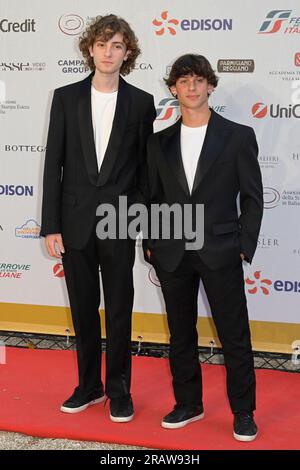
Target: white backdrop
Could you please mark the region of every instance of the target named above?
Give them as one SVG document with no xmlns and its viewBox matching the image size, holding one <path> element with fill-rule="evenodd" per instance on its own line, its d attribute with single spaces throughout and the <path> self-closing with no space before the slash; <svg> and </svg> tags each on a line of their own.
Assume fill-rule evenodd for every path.
<svg viewBox="0 0 300 470">
<path fill-rule="evenodd" d="M 99 14 L 116 13 L 129 21 L 140 40 L 142 55 L 138 60 L 136 70 L 126 78 L 129 82 L 154 94 L 158 115 L 155 125 L 156 131 L 175 122 L 178 110 L 176 101 L 172 99 L 162 80 L 174 59 L 185 52 L 202 53 L 210 60 L 220 78 L 219 85 L 211 99 L 211 106 L 227 118 L 254 126 L 260 150 L 260 160 L 265 189 L 265 211 L 257 253 L 251 266 L 245 266 L 245 273 L 250 319 L 257 320 L 297 323 L 299 318 L 300 278 L 300 137 L 300 4 L 297 0 L 282 1 L 272 0 L 245 2 L 214 0 L 185 0 L 120 1 L 86 0 L 65 0 L 50 2 L 39 0 L 0 0 L 0 239 L 0 302 L 61 306 L 68 305 L 61 264 L 47 257 L 39 234 L 42 188 L 42 175 L 50 107 L 53 90 L 57 87 L 83 79 L 87 74 L 77 47 L 78 38 L 88 19 Z M 136 292 L 134 310 L 139 312 L 160 313 L 164 311 L 160 290 L 156 285 L 155 274 L 142 260 L 141 248 L 137 246 L 137 261 L 135 267 L 135 282 Z M 204 316 L 210 314 L 204 294 L 199 292 L 199 313 Z"/>
</svg>

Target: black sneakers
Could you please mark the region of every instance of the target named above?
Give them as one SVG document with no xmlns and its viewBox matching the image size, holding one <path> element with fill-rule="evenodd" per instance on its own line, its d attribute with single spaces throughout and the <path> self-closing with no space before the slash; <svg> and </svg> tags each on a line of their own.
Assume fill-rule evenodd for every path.
<svg viewBox="0 0 300 470">
<path fill-rule="evenodd" d="M 110 398 L 110 419 L 114 422 L 120 423 L 124 422 L 128 422 L 132 420 L 134 415 L 133 403 L 132 402 L 131 395 L 127 395 L 122 397 L 116 398 Z"/>
<path fill-rule="evenodd" d="M 100 390 L 94 392 L 87 395 L 82 395 L 82 392 L 80 392 L 78 387 L 76 387 L 72 396 L 67 399 L 62 405 L 60 409 L 62 412 L 69 413 L 77 413 L 82 411 L 92 405 L 103 402 L 105 398 L 104 392 Z"/>
<path fill-rule="evenodd" d="M 192 406 L 176 404 L 173 411 L 164 417 L 161 423 L 161 426 L 168 429 L 175 429 L 183 427 L 192 422 L 202 419 L 204 416 L 203 408 L 202 405 Z"/>
<path fill-rule="evenodd" d="M 241 441 L 248 442 L 254 440 L 256 437 L 258 432 L 257 427 L 253 418 L 253 412 L 248 412 L 242 411 L 234 414 L 234 430 L 233 435 L 236 440 Z"/>
</svg>

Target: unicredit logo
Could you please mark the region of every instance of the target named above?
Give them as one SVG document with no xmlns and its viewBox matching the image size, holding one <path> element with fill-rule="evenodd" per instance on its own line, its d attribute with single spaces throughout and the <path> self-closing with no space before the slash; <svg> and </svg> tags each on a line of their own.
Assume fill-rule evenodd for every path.
<svg viewBox="0 0 300 470">
<path fill-rule="evenodd" d="M 36 31 L 35 27 L 36 23 L 34 19 L 25 19 L 25 20 L 21 22 L 11 21 L 5 18 L 0 21 L 0 31 L 4 33 L 17 32 L 36 32 Z"/>
<path fill-rule="evenodd" d="M 282 106 L 279 104 L 275 104 L 267 105 L 262 102 L 256 102 L 252 107 L 252 113 L 253 117 L 259 119 L 264 118 L 267 116 L 271 118 L 296 118 L 296 119 L 300 118 L 300 104 L 296 104 L 294 105 L 290 104 L 287 106 Z"/>
<path fill-rule="evenodd" d="M 59 19 L 59 20 L 58 24 L 60 29 L 64 34 L 71 35 L 77 35 L 81 33 L 83 29 L 84 25 L 84 21 L 83 18 L 78 15 L 74 14 L 70 14 L 66 15 L 62 15 Z"/>
<path fill-rule="evenodd" d="M 64 277 L 64 271 L 62 263 L 58 263 L 54 265 L 52 270 L 55 277 L 60 278 Z"/>
<path fill-rule="evenodd" d="M 252 108 L 252 111 L 253 117 L 258 118 L 262 118 L 266 116 L 268 111 L 268 110 L 267 106 L 263 103 L 261 102 L 257 102 L 259 103 L 254 104 Z"/>
</svg>

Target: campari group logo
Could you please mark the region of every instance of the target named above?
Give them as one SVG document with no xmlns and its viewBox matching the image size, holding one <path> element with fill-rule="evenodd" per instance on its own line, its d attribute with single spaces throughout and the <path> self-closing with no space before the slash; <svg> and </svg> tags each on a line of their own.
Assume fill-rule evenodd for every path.
<svg viewBox="0 0 300 470">
<path fill-rule="evenodd" d="M 152 22 L 155 28 L 154 31 L 157 36 L 170 35 L 175 36 L 180 30 L 184 32 L 189 31 L 217 31 L 221 30 L 223 31 L 232 30 L 232 19 L 228 18 L 202 18 L 178 19 L 169 14 L 169 10 L 166 10 L 161 12 L 159 16 L 154 18 Z"/>
<path fill-rule="evenodd" d="M 285 34 L 289 34 L 300 33 L 300 17 L 292 15 L 292 10 L 271 10 L 266 16 L 258 32 L 260 34 L 272 34 L 282 32 Z"/>
</svg>

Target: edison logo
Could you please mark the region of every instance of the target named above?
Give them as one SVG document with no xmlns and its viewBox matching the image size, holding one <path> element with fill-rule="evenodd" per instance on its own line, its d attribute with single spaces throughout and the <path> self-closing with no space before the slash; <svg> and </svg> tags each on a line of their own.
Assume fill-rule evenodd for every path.
<svg viewBox="0 0 300 470">
<path fill-rule="evenodd" d="M 282 23 L 286 21 L 290 16 L 292 10 L 272 10 L 266 15 L 266 19 L 265 20 L 262 24 L 258 32 L 260 34 L 269 34 L 276 33 L 281 30 Z"/>
<path fill-rule="evenodd" d="M 168 11 L 163 11 L 160 17 L 161 19 L 159 20 L 155 18 L 152 22 L 152 24 L 158 28 L 160 29 L 156 29 L 155 34 L 159 36 L 163 35 L 167 30 L 172 35 L 176 35 L 176 30 L 174 26 L 176 27 L 179 23 L 180 22 L 176 19 L 172 18 L 173 19 L 168 19 Z"/>
<path fill-rule="evenodd" d="M 156 27 L 155 34 L 161 37 L 165 32 L 175 36 L 177 33 L 178 28 L 183 32 L 191 31 L 192 32 L 196 32 L 200 31 L 202 32 L 214 30 L 215 31 L 231 31 L 233 27 L 233 22 L 232 18 L 186 18 L 182 19 L 168 18 L 168 11 L 163 11 L 161 14 L 159 19 L 155 18 L 151 23 Z"/>
<path fill-rule="evenodd" d="M 267 105 L 261 102 L 257 102 L 259 103 L 254 104 L 252 108 L 252 113 L 253 117 L 258 118 L 258 119 L 263 118 L 267 115 L 268 109 Z"/>
<path fill-rule="evenodd" d="M 265 295 L 269 295 L 270 293 L 268 286 L 272 286 L 272 282 L 270 279 L 266 279 L 266 278 L 261 279 L 261 271 L 255 271 L 253 277 L 254 275 L 254 280 L 248 277 L 246 278 L 245 283 L 246 284 L 248 293 L 252 294 L 256 294 L 259 290 Z"/>
</svg>

